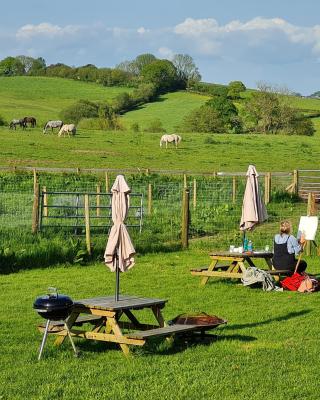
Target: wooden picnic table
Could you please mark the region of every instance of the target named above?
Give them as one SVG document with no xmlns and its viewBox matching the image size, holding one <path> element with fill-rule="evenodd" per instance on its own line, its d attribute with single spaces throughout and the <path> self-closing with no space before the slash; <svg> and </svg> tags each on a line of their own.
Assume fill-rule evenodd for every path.
<svg viewBox="0 0 320 400">
<path fill-rule="evenodd" d="M 267 268 L 272 274 L 279 275 L 288 271 L 284 270 L 274 270 L 272 263 L 273 252 L 255 252 L 238 253 L 224 252 L 214 252 L 209 255 L 211 260 L 209 267 L 195 269 L 191 269 L 191 274 L 193 275 L 202 277 L 201 281 L 201 285 L 205 285 L 209 279 L 209 278 L 214 277 L 230 278 L 241 279 L 248 266 L 256 267 L 254 260 L 261 259 L 265 261 Z"/>
<path fill-rule="evenodd" d="M 167 326 L 161 311 L 168 300 L 123 295 L 119 295 L 119 301 L 115 301 L 114 296 L 90 298 L 75 301 L 72 311 L 67 320 L 67 324 L 70 330 L 72 336 L 95 340 L 118 343 L 125 355 L 130 354 L 129 345 L 143 346 L 148 338 L 160 336 L 170 336 L 181 333 L 192 331 L 199 330 L 199 327 L 194 325 L 177 325 Z M 63 322 L 58 321 L 50 323 L 49 332 L 58 336 L 55 341 L 56 346 L 62 344 L 67 335 L 67 331 L 64 327 Z M 148 324 L 139 321 L 137 315 L 139 310 L 151 310 L 156 324 Z M 90 324 L 89 328 L 83 329 L 83 324 Z M 40 331 L 44 330 L 44 324 L 39 326 Z"/>
</svg>

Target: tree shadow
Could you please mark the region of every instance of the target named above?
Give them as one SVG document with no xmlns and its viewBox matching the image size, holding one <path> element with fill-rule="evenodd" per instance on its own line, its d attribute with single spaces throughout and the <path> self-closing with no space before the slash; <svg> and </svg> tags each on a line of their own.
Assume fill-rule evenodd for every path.
<svg viewBox="0 0 320 400">
<path fill-rule="evenodd" d="M 266 325 L 273 322 L 280 322 L 288 320 L 292 318 L 294 318 L 302 316 L 311 312 L 313 310 L 309 309 L 305 309 L 307 310 L 303 310 L 295 312 L 291 312 L 285 315 L 267 319 L 267 320 L 248 323 L 242 324 L 230 325 L 223 328 L 227 330 L 233 329 L 231 330 L 238 329 L 242 329 L 256 327 Z"/>
</svg>

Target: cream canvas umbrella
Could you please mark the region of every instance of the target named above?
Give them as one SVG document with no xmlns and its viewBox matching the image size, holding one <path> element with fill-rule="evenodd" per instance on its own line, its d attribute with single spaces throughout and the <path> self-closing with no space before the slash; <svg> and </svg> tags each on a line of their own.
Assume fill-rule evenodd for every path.
<svg viewBox="0 0 320 400">
<path fill-rule="evenodd" d="M 104 255 L 105 263 L 110 269 L 112 272 L 116 272 L 116 283 L 115 300 L 119 301 L 119 291 L 120 271 L 123 273 L 134 266 L 134 258 L 135 250 L 124 222 L 127 216 L 129 208 L 129 197 L 130 189 L 123 175 L 118 175 L 111 189 L 112 195 L 112 217 L 113 225 L 110 231 Z"/>
<path fill-rule="evenodd" d="M 244 237 L 246 231 L 254 229 L 255 226 L 265 221 L 268 217 L 265 205 L 262 201 L 259 189 L 258 180 L 258 174 L 254 165 L 249 165 L 248 169 L 246 174 L 247 178 L 246 186 L 243 200 L 242 213 L 240 224 L 240 230 L 244 231 Z"/>
</svg>

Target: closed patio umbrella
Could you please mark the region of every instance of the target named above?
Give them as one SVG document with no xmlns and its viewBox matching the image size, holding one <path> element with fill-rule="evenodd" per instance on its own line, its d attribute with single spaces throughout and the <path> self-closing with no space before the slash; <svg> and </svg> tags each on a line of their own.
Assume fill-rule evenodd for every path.
<svg viewBox="0 0 320 400">
<path fill-rule="evenodd" d="M 240 224 L 240 230 L 244 231 L 244 235 L 246 231 L 254 229 L 255 226 L 265 221 L 268 217 L 267 213 L 266 208 L 261 198 L 258 182 L 258 174 L 254 165 L 249 165 L 248 169 L 246 174 L 247 178 L 246 186 L 243 200 L 242 213 Z"/>
<path fill-rule="evenodd" d="M 129 208 L 129 197 L 130 189 L 123 175 L 118 175 L 111 189 L 112 195 L 112 217 L 113 225 L 110 231 L 104 255 L 105 263 L 110 269 L 112 272 L 116 272 L 116 283 L 115 300 L 119 301 L 119 289 L 120 271 L 123 273 L 134 266 L 134 257 L 135 251 L 126 227 L 124 221 L 127 216 Z"/>
</svg>

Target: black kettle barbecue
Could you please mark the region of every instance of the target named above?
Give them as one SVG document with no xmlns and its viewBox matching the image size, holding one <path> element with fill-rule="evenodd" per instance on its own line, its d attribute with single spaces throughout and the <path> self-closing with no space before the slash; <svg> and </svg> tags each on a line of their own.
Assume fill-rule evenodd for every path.
<svg viewBox="0 0 320 400">
<path fill-rule="evenodd" d="M 68 326 L 66 320 L 70 314 L 73 306 L 73 302 L 71 298 L 62 294 L 58 294 L 57 288 L 49 287 L 48 290 L 48 294 L 44 296 L 38 297 L 33 304 L 33 308 L 37 311 L 39 315 L 47 320 L 45 330 L 39 352 L 38 360 L 40 360 L 47 337 L 50 323 L 52 321 L 62 321 L 66 330 L 72 346 L 76 356 L 77 356 L 77 351 L 75 346 Z"/>
</svg>

